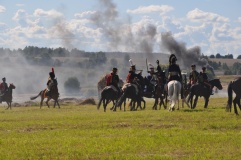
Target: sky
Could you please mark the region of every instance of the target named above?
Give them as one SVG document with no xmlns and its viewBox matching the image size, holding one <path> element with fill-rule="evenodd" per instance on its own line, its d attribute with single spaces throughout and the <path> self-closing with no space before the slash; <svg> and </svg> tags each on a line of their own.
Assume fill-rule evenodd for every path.
<svg viewBox="0 0 241 160">
<path fill-rule="evenodd" d="M 165 53 L 169 51 L 162 45 L 163 35 L 168 35 L 184 45 L 187 49 L 192 47 L 199 46 L 203 55 L 208 55 L 220 53 L 221 55 L 232 54 L 236 57 L 241 54 L 241 14 L 240 10 L 241 0 L 147 0 L 78 0 L 47 0 L 36 1 L 18 0 L 0 0 L 0 47 L 14 49 L 23 48 L 27 46 L 50 47 L 50 48 L 65 47 L 69 49 L 75 48 L 89 52 L 107 51 L 124 52 L 160 52 Z"/>
</svg>

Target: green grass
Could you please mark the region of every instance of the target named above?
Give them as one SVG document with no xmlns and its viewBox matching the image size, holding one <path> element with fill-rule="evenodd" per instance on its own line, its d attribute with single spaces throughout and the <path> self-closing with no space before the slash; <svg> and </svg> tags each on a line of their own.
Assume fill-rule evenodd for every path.
<svg viewBox="0 0 241 160">
<path fill-rule="evenodd" d="M 0 109 L 0 159 L 85 159 L 184 159 L 240 159 L 241 129 L 241 118 L 233 113 L 226 112 L 224 107 L 227 100 L 226 98 L 211 98 L 208 109 L 203 109 L 203 100 L 200 99 L 197 108 L 193 110 L 186 107 L 172 112 L 163 109 L 155 111 L 151 110 L 152 102 L 148 102 L 146 110 L 130 112 L 129 110 L 125 112 L 121 111 L 113 112 L 108 109 L 105 114 L 102 106 L 98 111 L 94 105 L 76 106 L 72 105 L 64 106 L 60 109 L 43 107 L 41 110 L 39 107 L 16 107 L 11 110 Z"/>
</svg>

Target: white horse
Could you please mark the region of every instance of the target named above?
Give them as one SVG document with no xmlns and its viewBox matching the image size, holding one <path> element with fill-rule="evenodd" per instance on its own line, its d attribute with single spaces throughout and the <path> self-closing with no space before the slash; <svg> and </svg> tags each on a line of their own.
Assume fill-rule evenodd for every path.
<svg viewBox="0 0 241 160">
<path fill-rule="evenodd" d="M 178 103 L 178 110 L 179 108 L 179 95 L 181 92 L 181 84 L 180 82 L 176 80 L 173 80 L 169 82 L 167 86 L 168 86 L 168 97 L 170 101 L 170 104 L 169 111 L 174 111 L 174 107 L 177 101 Z"/>
</svg>

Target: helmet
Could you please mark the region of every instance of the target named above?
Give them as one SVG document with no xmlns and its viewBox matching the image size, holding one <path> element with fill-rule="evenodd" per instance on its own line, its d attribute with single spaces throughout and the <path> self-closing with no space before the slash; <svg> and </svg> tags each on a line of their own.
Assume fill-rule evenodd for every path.
<svg viewBox="0 0 241 160">
<path fill-rule="evenodd" d="M 4 81 L 7 79 L 5 77 L 1 79 Z"/>
<path fill-rule="evenodd" d="M 196 65 L 194 64 L 192 64 L 191 67 L 196 67 Z"/>
<path fill-rule="evenodd" d="M 132 70 L 136 70 L 135 65 L 133 65 L 129 68 Z"/>
<path fill-rule="evenodd" d="M 202 67 L 203 72 L 205 69 L 206 71 L 206 67 Z"/>
<path fill-rule="evenodd" d="M 177 61 L 177 59 L 175 55 L 173 54 L 171 54 L 169 58 L 169 63 L 171 64 Z"/>
</svg>

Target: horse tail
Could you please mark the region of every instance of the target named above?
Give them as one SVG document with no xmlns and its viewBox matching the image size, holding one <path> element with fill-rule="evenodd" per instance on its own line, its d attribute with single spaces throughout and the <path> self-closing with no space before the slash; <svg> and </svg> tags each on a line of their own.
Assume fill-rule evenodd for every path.
<svg viewBox="0 0 241 160">
<path fill-rule="evenodd" d="M 228 102 L 227 107 L 231 108 L 230 109 L 231 111 L 232 103 L 232 93 L 233 95 L 232 88 L 232 83 L 234 82 L 231 81 L 228 86 Z"/>
<path fill-rule="evenodd" d="M 41 95 L 42 91 L 40 91 L 40 93 L 36 96 L 34 96 L 30 97 L 30 100 L 34 100 L 35 99 Z"/>
</svg>

